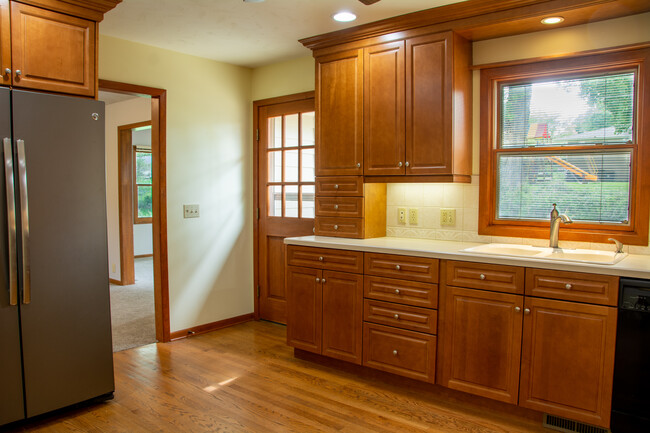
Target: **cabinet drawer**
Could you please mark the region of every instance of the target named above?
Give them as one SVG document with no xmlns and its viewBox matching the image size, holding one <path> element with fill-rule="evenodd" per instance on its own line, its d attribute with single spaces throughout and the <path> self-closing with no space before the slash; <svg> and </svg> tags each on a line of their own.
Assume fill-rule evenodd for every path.
<svg viewBox="0 0 650 433">
<path fill-rule="evenodd" d="M 437 311 L 432 309 L 428 309 L 409 306 L 398 304 L 366 299 L 364 302 L 364 321 L 380 324 L 398 327 L 399 328 L 422 332 L 430 334 L 436 334 L 437 326 Z"/>
<path fill-rule="evenodd" d="M 619 277 L 593 274 L 551 270 L 528 268 L 526 272 L 526 295 L 531 296 L 598 304 L 616 306 L 618 302 Z"/>
<path fill-rule="evenodd" d="M 363 354 L 363 365 L 380 370 L 431 383 L 435 383 L 435 376 L 436 336 L 415 332 L 402 330 L 374 324 L 364 323 Z"/>
<path fill-rule="evenodd" d="M 472 288 L 488 290 L 500 292 L 520 294 L 524 294 L 524 284 L 525 268 L 520 267 L 457 261 L 448 261 L 446 265 L 446 284 L 451 286 Z"/>
<path fill-rule="evenodd" d="M 363 178 L 360 176 L 345 176 L 343 177 L 317 177 L 315 191 L 317 196 L 354 196 L 359 197 L 363 196 Z"/>
<path fill-rule="evenodd" d="M 343 271 L 355 273 L 362 273 L 363 267 L 362 252 L 342 250 L 308 247 L 289 245 L 287 248 L 287 265 L 301 266 L 322 269 Z"/>
<path fill-rule="evenodd" d="M 432 308 L 437 308 L 438 302 L 438 285 L 379 277 L 369 276 L 364 277 L 364 297 L 369 298 L 416 306 Z"/>
<path fill-rule="evenodd" d="M 315 235 L 320 236 L 349 237 L 347 238 L 363 238 L 364 230 L 364 219 L 362 218 L 325 217 L 315 217 Z"/>
<path fill-rule="evenodd" d="M 438 259 L 397 255 L 370 253 L 365 253 L 364 260 L 364 273 L 371 275 L 382 276 L 431 283 L 438 283 Z"/>
<path fill-rule="evenodd" d="M 355 217 L 360 218 L 364 216 L 363 197 L 316 197 L 315 212 L 316 216 L 339 217 Z"/>
</svg>

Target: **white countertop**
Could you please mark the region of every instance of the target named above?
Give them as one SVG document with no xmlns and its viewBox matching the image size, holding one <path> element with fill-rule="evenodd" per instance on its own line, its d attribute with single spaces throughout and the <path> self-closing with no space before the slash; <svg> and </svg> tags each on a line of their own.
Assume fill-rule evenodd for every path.
<svg viewBox="0 0 650 433">
<path fill-rule="evenodd" d="M 386 237 L 366 239 L 358 239 L 315 236 L 305 236 L 301 237 L 285 238 L 284 244 L 359 251 L 416 256 L 496 264 L 520 266 L 568 271 L 591 273 L 650 279 L 650 255 L 629 255 L 615 265 L 608 265 L 552 260 L 537 259 L 528 257 L 517 257 L 498 255 L 490 255 L 461 251 L 467 248 L 482 244 L 475 243 L 392 237 Z"/>
</svg>

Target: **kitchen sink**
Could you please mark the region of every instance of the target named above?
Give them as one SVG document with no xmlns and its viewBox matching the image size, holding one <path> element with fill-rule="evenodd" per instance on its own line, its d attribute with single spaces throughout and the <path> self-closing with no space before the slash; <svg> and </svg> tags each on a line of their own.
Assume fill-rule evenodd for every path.
<svg viewBox="0 0 650 433">
<path fill-rule="evenodd" d="M 617 263 L 627 256 L 627 253 L 618 253 L 598 250 L 576 249 L 569 249 L 542 247 L 536 247 L 527 245 L 491 243 L 469 248 L 461 251 L 489 255 L 499 255 L 515 257 L 523 257 L 554 261 L 568 261 L 609 265 Z"/>
</svg>

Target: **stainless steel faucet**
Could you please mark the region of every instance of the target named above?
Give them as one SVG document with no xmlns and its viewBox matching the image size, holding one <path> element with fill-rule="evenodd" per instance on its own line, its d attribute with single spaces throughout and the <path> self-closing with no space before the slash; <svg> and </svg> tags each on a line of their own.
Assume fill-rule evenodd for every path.
<svg viewBox="0 0 650 433">
<path fill-rule="evenodd" d="M 562 223 L 569 224 L 573 222 L 571 218 L 564 214 L 559 214 L 556 208 L 556 204 L 554 202 L 553 207 L 550 216 L 550 240 L 549 247 L 554 248 L 558 248 L 559 226 L 561 221 Z"/>
</svg>

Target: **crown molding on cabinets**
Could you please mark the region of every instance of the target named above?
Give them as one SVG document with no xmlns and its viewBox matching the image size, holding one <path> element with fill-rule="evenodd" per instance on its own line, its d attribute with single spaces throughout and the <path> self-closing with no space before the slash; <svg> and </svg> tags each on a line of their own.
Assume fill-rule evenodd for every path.
<svg viewBox="0 0 650 433">
<path fill-rule="evenodd" d="M 39 7 L 53 11 L 67 14 L 91 20 L 97 22 L 102 21 L 104 14 L 117 6 L 123 0 L 20 0 L 21 3 Z"/>
</svg>

